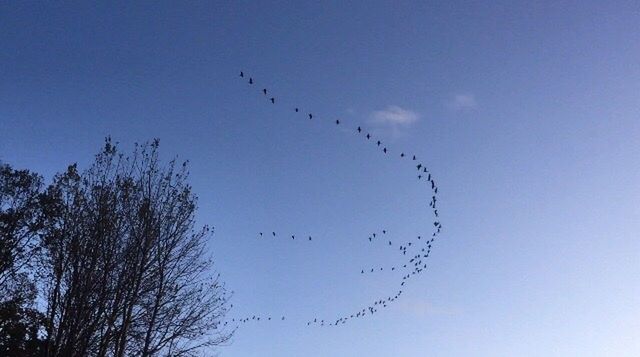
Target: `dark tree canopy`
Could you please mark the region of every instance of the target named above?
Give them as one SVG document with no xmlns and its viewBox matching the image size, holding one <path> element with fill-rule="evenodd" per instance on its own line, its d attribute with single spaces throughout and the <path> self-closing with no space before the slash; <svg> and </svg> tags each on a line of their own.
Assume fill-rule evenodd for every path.
<svg viewBox="0 0 640 357">
<path fill-rule="evenodd" d="M 16 170 L 5 164 L 0 164 L 0 355 L 13 356 L 37 356 L 41 351 L 41 342 L 37 336 L 42 323 L 43 315 L 34 309 L 34 302 L 36 295 L 36 287 L 34 279 L 34 269 L 35 257 L 38 252 L 37 236 L 39 211 L 38 196 L 43 182 L 39 176 L 26 170 Z"/>
<path fill-rule="evenodd" d="M 228 309 L 228 297 L 223 285 L 213 271 L 213 263 L 204 248 L 211 233 L 209 227 L 195 228 L 196 198 L 188 182 L 187 162 L 178 165 L 174 159 L 163 166 L 158 159 L 158 140 L 136 147 L 132 155 L 126 156 L 120 153 L 116 145 L 108 139 L 90 169 L 80 172 L 75 164 L 54 177 L 52 182 L 41 194 L 39 177 L 24 173 L 16 179 L 21 185 L 2 184 L 2 218 L 13 217 L 0 227 L 3 235 L 0 277 L 6 280 L 4 271 L 11 272 L 14 286 L 27 286 L 16 280 L 21 269 L 26 269 L 25 279 L 37 274 L 37 284 L 23 290 L 33 292 L 27 297 L 33 299 L 37 290 L 44 307 L 43 316 L 23 311 L 21 300 L 2 307 L 14 312 L 17 319 L 3 318 L 0 324 L 22 326 L 19 322 L 38 321 L 44 325 L 28 324 L 20 330 L 23 336 L 43 336 L 39 348 L 48 356 L 190 356 L 205 352 L 205 348 L 225 343 L 233 333 L 223 329 L 221 322 Z M 18 207 L 33 207 L 33 211 L 4 208 L 15 201 Z M 5 190 L 22 200 L 5 200 Z M 2 289 L 12 286 L 2 282 Z M 13 192 L 18 189 L 32 194 Z M 23 247 L 17 250 L 9 245 Z"/>
</svg>

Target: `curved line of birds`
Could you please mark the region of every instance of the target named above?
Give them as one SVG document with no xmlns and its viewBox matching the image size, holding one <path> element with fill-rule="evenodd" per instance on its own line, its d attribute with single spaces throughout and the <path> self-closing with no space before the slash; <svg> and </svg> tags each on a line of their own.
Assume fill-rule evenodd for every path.
<svg viewBox="0 0 640 357">
<path fill-rule="evenodd" d="M 363 268 L 359 271 L 361 275 L 384 271 L 397 271 L 402 273 L 397 293 L 373 301 L 367 306 L 352 313 L 327 320 L 316 317 L 306 322 L 306 326 L 337 326 L 345 324 L 352 319 L 373 315 L 381 309 L 389 306 L 403 294 L 406 282 L 427 269 L 426 259 L 430 256 L 431 250 L 435 240 L 441 231 L 442 225 L 438 219 L 439 215 L 437 207 L 437 200 L 438 188 L 431 174 L 425 165 L 419 162 L 416 155 L 401 152 L 397 155 L 400 159 L 413 161 L 417 170 L 417 179 L 425 183 L 431 191 L 428 204 L 434 216 L 433 225 L 434 229 L 429 238 L 418 235 L 414 241 L 408 241 L 401 244 L 390 238 L 386 229 L 372 233 L 366 239 L 370 244 L 379 241 L 385 242 L 388 247 L 396 249 L 406 260 L 402 263 L 386 267 L 382 266 Z M 375 144 L 386 155 L 390 155 L 391 151 L 383 144 L 381 140 L 375 139 L 371 133 L 364 130 L 362 126 L 353 127 L 353 132 L 366 140 Z M 225 326 L 230 323 L 242 323 L 266 321 L 285 321 L 285 316 L 274 317 L 254 315 L 250 317 L 233 318 L 229 321 L 223 322 Z M 271 237 L 276 238 L 282 236 L 295 240 L 300 240 L 313 243 L 314 237 L 310 235 L 280 234 L 276 232 L 258 232 L 258 238 Z M 311 120 L 320 118 L 310 112 L 303 112 L 300 107 L 292 107 L 292 111 Z M 270 91 L 266 88 L 261 88 L 260 93 L 272 104 L 276 105 L 276 97 L 271 95 Z M 255 80 L 241 71 L 238 76 L 247 82 L 250 87 L 257 87 Z M 336 119 L 332 122 L 337 126 L 346 126 L 343 120 Z"/>
</svg>

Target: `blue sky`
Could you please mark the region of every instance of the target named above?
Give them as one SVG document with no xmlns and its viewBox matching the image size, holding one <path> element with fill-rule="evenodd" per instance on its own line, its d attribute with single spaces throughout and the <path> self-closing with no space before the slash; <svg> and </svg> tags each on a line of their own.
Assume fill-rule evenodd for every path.
<svg viewBox="0 0 640 357">
<path fill-rule="evenodd" d="M 193 185 L 199 199 L 198 221 L 216 226 L 210 246 L 228 288 L 235 291 L 232 317 L 257 314 L 287 317 L 287 321 L 241 325 L 231 345 L 218 350 L 225 356 L 640 356 L 640 98 L 640 7 L 637 2 L 448 2 L 388 2 L 303 2 L 81 3 L 3 3 L 0 7 L 0 159 L 17 167 L 34 169 L 48 177 L 75 161 L 85 168 L 109 134 L 127 151 L 136 143 L 159 137 L 163 156 L 190 159 Z M 407 163 L 387 157 L 352 133 L 329 123 L 336 118 L 376 133 L 396 155 L 401 150 L 419 155 L 439 182 L 439 209 L 444 230 L 429 259 L 428 271 L 410 283 L 400 301 L 374 316 L 331 329 L 304 326 L 307 318 L 336 316 L 358 308 L 394 289 L 398 277 L 391 274 L 359 275 L 362 266 L 392 264 L 402 259 L 383 247 L 365 244 L 368 233 L 385 228 L 401 241 L 429 231 L 431 218 L 419 184 Z M 275 94 L 278 105 L 272 105 L 237 76 L 242 69 Z M 257 231 L 316 236 L 314 243 L 284 240 L 258 241 Z M 291 112 L 292 105 L 312 111 L 319 119 L 311 122 Z"/>
</svg>

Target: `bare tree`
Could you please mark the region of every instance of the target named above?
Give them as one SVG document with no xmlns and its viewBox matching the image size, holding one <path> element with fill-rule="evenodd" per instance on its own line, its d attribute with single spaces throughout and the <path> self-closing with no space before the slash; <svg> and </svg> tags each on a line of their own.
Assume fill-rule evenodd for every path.
<svg viewBox="0 0 640 357">
<path fill-rule="evenodd" d="M 186 162 L 178 166 L 174 160 L 162 167 L 158 159 L 158 140 L 137 147 L 133 154 L 127 157 L 119 153 L 116 145 L 107 139 L 103 150 L 99 153 L 90 169 L 80 174 L 74 164 L 64 173 L 56 176 L 41 200 L 44 220 L 42 238 L 44 252 L 41 264 L 45 273 L 41 278 L 47 304 L 46 347 L 48 356 L 167 356 L 196 355 L 205 347 L 218 345 L 230 339 L 231 332 L 223 330 L 220 323 L 228 308 L 228 295 L 212 269 L 213 262 L 205 252 L 206 239 L 211 236 L 209 227 L 195 228 L 196 198 L 187 182 L 188 174 Z"/>
</svg>

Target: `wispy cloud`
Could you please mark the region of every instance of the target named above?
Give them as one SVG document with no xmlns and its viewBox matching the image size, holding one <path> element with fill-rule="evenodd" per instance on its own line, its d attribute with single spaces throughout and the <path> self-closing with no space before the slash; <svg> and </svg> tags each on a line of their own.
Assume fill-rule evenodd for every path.
<svg viewBox="0 0 640 357">
<path fill-rule="evenodd" d="M 454 95 L 452 99 L 450 104 L 453 109 L 458 111 L 463 110 L 469 110 L 477 107 L 477 103 L 476 99 L 474 95 L 470 93 L 463 93 Z"/>
<path fill-rule="evenodd" d="M 385 109 L 372 112 L 369 121 L 380 129 L 387 129 L 391 131 L 391 135 L 395 137 L 399 136 L 403 130 L 409 127 L 419 119 L 419 115 L 415 112 L 395 105 L 390 105 Z"/>
<path fill-rule="evenodd" d="M 419 116 L 415 112 L 401 108 L 401 107 L 393 105 L 389 105 L 385 110 L 374 111 L 372 114 L 372 121 L 379 124 L 383 124 L 401 126 L 407 126 L 413 123 L 418 120 Z"/>
</svg>

